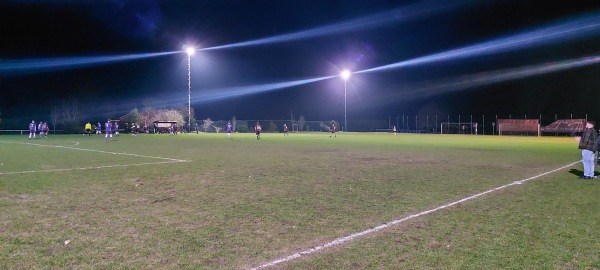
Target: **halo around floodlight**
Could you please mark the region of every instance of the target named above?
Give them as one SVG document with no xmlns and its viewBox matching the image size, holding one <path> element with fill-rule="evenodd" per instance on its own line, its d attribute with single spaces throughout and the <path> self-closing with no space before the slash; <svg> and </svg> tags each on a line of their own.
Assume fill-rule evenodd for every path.
<svg viewBox="0 0 600 270">
<path fill-rule="evenodd" d="M 186 50 L 187 54 L 190 55 L 194 55 L 195 52 L 195 48 L 193 47 L 188 47 Z"/>
<path fill-rule="evenodd" d="M 351 71 L 345 70 L 343 72 L 342 70 L 341 77 L 345 80 L 347 80 L 350 76 L 351 73 L 349 72 Z"/>
</svg>

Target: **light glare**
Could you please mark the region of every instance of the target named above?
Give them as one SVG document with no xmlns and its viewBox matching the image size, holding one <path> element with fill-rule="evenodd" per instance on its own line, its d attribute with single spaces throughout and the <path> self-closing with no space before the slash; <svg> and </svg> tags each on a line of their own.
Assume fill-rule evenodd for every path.
<svg viewBox="0 0 600 270">
<path fill-rule="evenodd" d="M 187 54 L 190 55 L 194 55 L 195 51 L 195 48 L 192 47 L 188 47 L 186 50 Z"/>
<path fill-rule="evenodd" d="M 347 70 L 345 70 L 341 73 L 341 77 L 345 80 L 347 80 L 350 76 L 351 73 Z"/>
</svg>

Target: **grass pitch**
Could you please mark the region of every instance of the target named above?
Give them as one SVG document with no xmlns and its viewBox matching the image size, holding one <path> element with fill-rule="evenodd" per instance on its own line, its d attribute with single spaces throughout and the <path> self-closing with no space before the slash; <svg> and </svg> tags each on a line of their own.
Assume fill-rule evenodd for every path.
<svg viewBox="0 0 600 270">
<path fill-rule="evenodd" d="M 500 186 L 540 174 L 579 160 L 582 156 L 572 138 L 428 135 L 340 134 L 335 139 L 323 133 L 281 135 L 265 133 L 259 141 L 251 134 L 234 134 L 231 141 L 223 134 L 209 134 L 120 136 L 116 142 L 104 143 L 100 136 L 54 136 L 29 142 L 25 136 L 0 136 L 0 269 L 58 268 L 225 269 L 251 268 L 313 247 Z M 278 269 L 590 269 L 600 268 L 600 180 L 577 180 L 582 165 L 578 164 L 570 168 L 411 220 L 338 246 L 271 267 Z"/>
</svg>

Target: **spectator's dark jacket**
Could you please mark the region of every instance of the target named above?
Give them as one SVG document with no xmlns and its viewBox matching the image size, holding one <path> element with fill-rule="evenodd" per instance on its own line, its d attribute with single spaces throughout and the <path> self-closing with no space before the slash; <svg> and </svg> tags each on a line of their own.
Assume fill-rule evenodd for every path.
<svg viewBox="0 0 600 270">
<path fill-rule="evenodd" d="M 581 137 L 579 145 L 579 149 L 584 149 L 596 152 L 598 149 L 597 140 L 598 142 L 598 136 L 596 132 L 593 128 L 587 128 L 589 129 L 585 129 Z"/>
</svg>

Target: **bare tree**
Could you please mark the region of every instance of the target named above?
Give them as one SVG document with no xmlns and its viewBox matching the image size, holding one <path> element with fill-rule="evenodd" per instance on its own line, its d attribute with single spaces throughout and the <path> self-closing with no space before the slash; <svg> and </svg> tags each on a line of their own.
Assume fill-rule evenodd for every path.
<svg viewBox="0 0 600 270">
<path fill-rule="evenodd" d="M 131 110 L 129 114 L 129 120 L 132 124 L 136 124 L 138 125 L 142 123 L 140 123 L 141 115 L 136 107 Z"/>
<path fill-rule="evenodd" d="M 183 125 L 183 123 L 185 123 L 183 115 L 178 111 L 174 110 L 160 109 L 155 111 L 153 116 L 149 118 L 148 122 L 161 121 L 173 121 L 177 122 L 178 125 Z"/>
<path fill-rule="evenodd" d="M 81 111 L 79 109 L 79 103 L 77 99 L 73 98 L 73 99 L 63 101 L 62 105 L 59 109 L 61 122 L 66 123 L 72 123 L 80 120 L 82 117 Z"/>
<path fill-rule="evenodd" d="M 203 124 L 204 132 L 207 132 L 208 128 L 211 127 L 214 122 L 209 118 L 203 120 Z"/>
<path fill-rule="evenodd" d="M 145 107 L 140 114 L 139 121 L 143 124 L 151 124 L 153 117 L 154 119 L 157 113 L 157 110 L 152 107 Z"/>
<path fill-rule="evenodd" d="M 56 106 L 53 106 L 51 109 L 50 116 L 54 131 L 55 134 L 56 130 L 56 126 L 59 122 L 60 121 L 61 113 L 60 109 Z"/>
<path fill-rule="evenodd" d="M 299 131 L 302 131 L 303 130 L 306 123 L 306 121 L 303 115 L 300 115 L 298 122 L 299 127 Z"/>
<path fill-rule="evenodd" d="M 292 129 L 295 123 L 294 115 L 292 111 L 290 111 L 291 121 L 291 125 Z"/>
<path fill-rule="evenodd" d="M 237 117 L 233 116 L 231 121 L 233 130 L 234 131 L 236 130 L 237 122 L 236 118 Z"/>
<path fill-rule="evenodd" d="M 215 129 L 216 133 L 220 133 L 220 132 L 222 128 L 217 126 L 211 126 Z"/>
<path fill-rule="evenodd" d="M 185 123 L 195 122 L 195 112 L 194 108 L 190 108 L 189 112 L 188 109 L 187 105 L 179 105 L 175 107 L 174 110 L 178 111 L 182 114 L 180 115 L 184 115 L 185 120 L 187 120 Z M 189 114 L 190 119 L 188 119 L 188 112 L 190 115 Z"/>
</svg>

